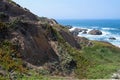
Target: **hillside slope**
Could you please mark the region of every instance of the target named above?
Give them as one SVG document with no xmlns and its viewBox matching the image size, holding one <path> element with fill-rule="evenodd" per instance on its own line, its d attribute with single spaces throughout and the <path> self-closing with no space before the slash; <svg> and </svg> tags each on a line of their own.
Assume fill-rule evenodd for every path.
<svg viewBox="0 0 120 80">
<path fill-rule="evenodd" d="M 91 41 L 85 38 L 80 37 L 76 37 L 71 34 L 67 28 L 57 23 L 58 22 L 53 19 L 49 19 L 44 17 L 39 17 L 30 12 L 28 9 L 22 7 L 14 2 L 10 0 L 0 0 L 0 79 L 16 79 L 16 75 L 18 80 L 24 80 L 28 78 L 32 80 L 33 79 L 48 79 L 52 78 L 50 76 L 66 76 L 74 78 L 74 77 L 81 78 L 110 78 L 113 72 L 114 72 L 119 69 L 120 69 L 119 64 L 120 49 L 108 43 L 104 42 Z M 48 74 L 48 78 L 46 78 L 46 76 Z"/>
</svg>

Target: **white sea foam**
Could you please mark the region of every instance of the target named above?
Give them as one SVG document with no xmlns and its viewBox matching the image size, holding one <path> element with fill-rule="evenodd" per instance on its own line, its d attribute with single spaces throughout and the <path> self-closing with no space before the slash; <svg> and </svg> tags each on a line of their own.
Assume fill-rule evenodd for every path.
<svg viewBox="0 0 120 80">
<path fill-rule="evenodd" d="M 68 29 L 71 31 L 75 30 L 77 27 L 72 27 L 74 28 Z"/>
<path fill-rule="evenodd" d="M 109 28 L 105 27 L 107 28 L 101 28 L 104 30 L 117 30 L 119 29 L 113 28 Z"/>
<path fill-rule="evenodd" d="M 101 30 L 103 34 L 101 35 L 94 35 L 86 34 L 82 34 L 82 32 L 80 32 L 78 36 L 86 37 L 87 38 L 91 40 L 105 41 L 109 42 L 114 45 L 118 47 L 120 47 L 120 35 L 118 34 L 114 34 L 109 31 L 110 30 L 116 30 L 113 28 L 102 28 Z M 79 28 L 83 29 L 87 29 L 88 30 L 87 33 L 95 28 L 98 28 L 96 27 L 93 28 L 93 27 L 88 28 L 84 27 L 80 27 Z M 111 40 L 108 38 L 113 37 L 117 39 L 115 40 Z M 78 27 L 74 27 L 74 28 L 70 29 L 70 31 L 74 30 L 76 28 L 78 28 Z"/>
<path fill-rule="evenodd" d="M 102 31 L 102 35 L 105 36 L 112 34 L 110 32 L 101 30 Z"/>
</svg>

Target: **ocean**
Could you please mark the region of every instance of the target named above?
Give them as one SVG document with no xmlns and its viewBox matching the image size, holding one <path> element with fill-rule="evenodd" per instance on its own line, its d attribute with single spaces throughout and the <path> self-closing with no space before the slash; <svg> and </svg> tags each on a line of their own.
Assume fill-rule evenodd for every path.
<svg viewBox="0 0 120 80">
<path fill-rule="evenodd" d="M 89 33 L 89 31 L 94 29 L 102 31 L 103 34 L 101 35 L 95 35 L 85 34 L 79 33 L 78 37 L 79 36 L 85 37 L 91 40 L 106 41 L 111 43 L 116 46 L 120 47 L 120 20 L 57 20 L 59 24 L 66 25 L 70 25 L 74 27 L 72 28 L 78 28 L 87 29 L 88 31 Z M 108 39 L 110 38 L 112 37 L 116 38 L 116 40 Z"/>
</svg>

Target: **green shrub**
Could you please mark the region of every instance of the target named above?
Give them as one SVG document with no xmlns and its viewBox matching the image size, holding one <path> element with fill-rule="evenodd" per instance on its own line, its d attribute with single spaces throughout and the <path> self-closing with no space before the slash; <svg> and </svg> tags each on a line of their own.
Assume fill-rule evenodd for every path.
<svg viewBox="0 0 120 80">
<path fill-rule="evenodd" d="M 55 28 L 53 27 L 52 27 L 54 31 L 54 36 L 57 36 L 57 42 L 58 40 L 57 47 L 57 51 L 59 54 L 59 62 L 60 60 L 59 65 L 59 72 L 66 73 L 64 74 L 69 74 L 74 71 L 75 71 L 77 77 L 81 78 L 85 78 L 87 76 L 86 73 L 88 69 L 88 68 L 90 65 L 90 61 L 86 60 L 88 59 L 84 57 L 82 53 L 78 50 L 69 45 L 69 42 L 68 44 L 56 29 L 56 26 Z M 74 63 L 74 65 L 70 65 L 71 61 L 75 62 Z"/>
<path fill-rule="evenodd" d="M 6 80 L 8 79 L 0 75 L 0 80 Z"/>
<path fill-rule="evenodd" d="M 0 64 L 7 72 L 8 70 L 8 72 L 13 70 L 14 71 L 22 72 L 26 72 L 26 70 L 27 69 L 23 68 L 22 63 L 22 61 L 19 57 L 19 52 L 14 49 L 12 45 L 9 41 L 3 41 L 2 43 L 1 41 L 0 48 Z"/>
</svg>

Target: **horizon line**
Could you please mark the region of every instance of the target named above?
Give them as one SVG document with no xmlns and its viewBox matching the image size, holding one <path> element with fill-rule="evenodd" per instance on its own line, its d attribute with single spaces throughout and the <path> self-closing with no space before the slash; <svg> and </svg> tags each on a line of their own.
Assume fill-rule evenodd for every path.
<svg viewBox="0 0 120 80">
<path fill-rule="evenodd" d="M 72 18 L 74 19 L 68 18 L 69 19 L 65 18 L 52 18 L 50 19 L 62 20 L 120 20 L 120 19 L 86 19 L 88 18 L 84 19 L 78 19 Z"/>
</svg>

